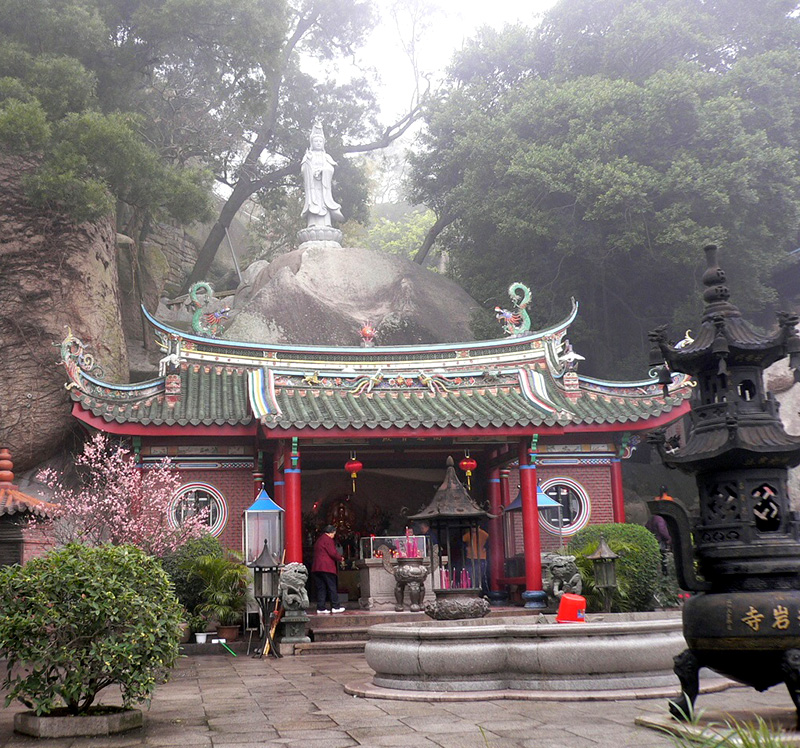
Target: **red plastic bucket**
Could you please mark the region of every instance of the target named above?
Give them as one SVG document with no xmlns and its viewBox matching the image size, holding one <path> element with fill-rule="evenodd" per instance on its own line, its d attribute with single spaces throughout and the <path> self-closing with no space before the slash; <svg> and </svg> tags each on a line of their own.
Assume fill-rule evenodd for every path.
<svg viewBox="0 0 800 748">
<path fill-rule="evenodd" d="M 582 596 L 570 593 L 564 593 L 561 598 L 557 614 L 556 621 L 560 623 L 581 622 L 585 622 L 586 599 Z"/>
</svg>

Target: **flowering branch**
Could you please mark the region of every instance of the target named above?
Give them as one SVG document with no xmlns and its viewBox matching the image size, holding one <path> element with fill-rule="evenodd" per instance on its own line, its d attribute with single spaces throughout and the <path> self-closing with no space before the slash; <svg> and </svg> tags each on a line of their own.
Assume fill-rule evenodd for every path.
<svg viewBox="0 0 800 748">
<path fill-rule="evenodd" d="M 98 433 L 84 445 L 82 454 L 77 456 L 75 462 L 81 481 L 77 488 L 65 486 L 61 475 L 48 468 L 39 473 L 38 478 L 54 492 L 53 502 L 58 505 L 52 525 L 54 540 L 60 544 L 76 542 L 91 546 L 132 544 L 155 556 L 160 556 L 174 550 L 190 539 L 200 537 L 208 532 L 207 509 L 186 519 L 179 527 L 172 527 L 167 519 L 172 501 L 181 486 L 181 477 L 166 458 L 145 472 L 138 467 L 130 451 L 120 444 L 112 444 L 105 435 Z"/>
</svg>

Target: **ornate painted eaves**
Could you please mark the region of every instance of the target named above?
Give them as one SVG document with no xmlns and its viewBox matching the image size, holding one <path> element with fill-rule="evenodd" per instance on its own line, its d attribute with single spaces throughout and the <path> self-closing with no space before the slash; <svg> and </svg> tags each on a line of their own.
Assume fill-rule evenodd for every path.
<svg viewBox="0 0 800 748">
<path fill-rule="evenodd" d="M 617 383 L 581 378 L 571 370 L 569 382 L 553 370 L 567 327 L 577 308 L 574 304 L 571 316 L 557 327 L 511 339 L 446 345 L 357 348 L 289 346 L 261 346 L 200 338 L 153 321 L 165 353 L 162 365 L 163 376 L 146 382 L 124 385 L 106 383 L 87 371 L 84 347 L 72 334 L 61 347 L 70 380 L 70 394 L 80 410 L 108 423 L 135 424 L 141 427 L 262 424 L 262 428 L 276 433 L 351 430 L 492 428 L 497 430 L 534 427 L 579 430 L 582 426 L 634 424 L 681 413 L 690 388 L 677 381 L 665 399 L 656 381 Z"/>
</svg>

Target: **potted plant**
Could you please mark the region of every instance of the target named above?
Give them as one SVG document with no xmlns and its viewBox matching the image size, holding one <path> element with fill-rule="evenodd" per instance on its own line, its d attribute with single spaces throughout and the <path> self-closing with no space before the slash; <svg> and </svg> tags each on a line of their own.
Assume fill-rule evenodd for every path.
<svg viewBox="0 0 800 748">
<path fill-rule="evenodd" d="M 90 547 L 70 543 L 22 566 L 11 566 L 0 570 L 0 656 L 8 659 L 4 685 L 7 705 L 17 698 L 31 710 L 15 714 L 14 730 L 38 737 L 56 737 L 107 734 L 142 726 L 142 713 L 132 705 L 149 699 L 158 681 L 164 678 L 178 657 L 182 609 L 160 564 L 153 558 L 133 546 L 112 546 Z M 96 704 L 100 691 L 113 684 L 120 688 L 123 708 Z"/>
<path fill-rule="evenodd" d="M 202 582 L 201 596 L 203 601 L 196 609 L 197 614 L 218 622 L 217 633 L 220 638 L 234 640 L 238 635 L 240 625 L 247 606 L 250 575 L 249 569 L 231 554 L 225 557 L 209 556 L 200 556 L 192 562 L 192 571 Z"/>
<path fill-rule="evenodd" d="M 187 614 L 185 619 L 187 627 L 187 635 L 188 633 L 187 641 L 192 641 L 192 637 L 196 637 L 199 632 L 205 632 L 206 628 L 206 620 L 201 616 L 194 614 Z"/>
</svg>

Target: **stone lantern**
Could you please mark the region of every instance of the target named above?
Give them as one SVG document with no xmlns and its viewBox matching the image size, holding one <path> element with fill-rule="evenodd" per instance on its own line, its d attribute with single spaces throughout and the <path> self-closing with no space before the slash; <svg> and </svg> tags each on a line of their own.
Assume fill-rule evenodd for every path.
<svg viewBox="0 0 800 748">
<path fill-rule="evenodd" d="M 682 696 L 669 707 L 678 719 L 688 716 L 698 692 L 698 670 L 703 666 L 762 691 L 784 681 L 796 706 L 800 710 L 800 518 L 790 507 L 787 485 L 787 469 L 800 463 L 800 438 L 787 434 L 778 416 L 778 403 L 764 390 L 763 369 L 789 354 L 792 368 L 799 366 L 800 343 L 796 331 L 797 315 L 778 314 L 778 330 L 764 335 L 748 324 L 730 300 L 724 272 L 718 266 L 715 246 L 706 246 L 707 268 L 703 276 L 705 309 L 694 339 L 670 343 L 663 327 L 651 332 L 651 365 L 660 367 L 660 379 L 667 381 L 672 371 L 690 374 L 696 381 L 687 440 L 684 445 L 667 444 L 663 431 L 652 436 L 665 464 L 696 476 L 699 499 L 699 518 L 692 528 L 683 507 L 674 502 L 650 501 L 651 512 L 665 517 L 673 538 L 679 582 L 683 588 L 697 592 L 683 607 L 683 627 L 688 649 L 676 658 L 675 670 L 682 685 Z M 695 576 L 691 533 L 701 579 Z"/>
<path fill-rule="evenodd" d="M 602 590 L 604 597 L 604 610 L 607 614 L 611 612 L 613 593 L 617 587 L 616 560 L 620 557 L 608 545 L 603 534 L 601 534 L 598 546 L 594 553 L 587 555 L 586 560 L 592 561 L 596 588 Z"/>
<path fill-rule="evenodd" d="M 428 545 L 431 561 L 432 586 L 436 599 L 435 604 L 425 604 L 425 612 L 435 619 L 453 619 L 481 617 L 489 613 L 489 601 L 482 596 L 482 583 L 486 568 L 485 539 L 489 536 L 480 526 L 483 520 L 493 517 L 474 502 L 456 475 L 453 458 L 448 456 L 445 478 L 430 504 L 418 514 L 408 517 L 412 520 L 428 522 L 431 528 Z M 482 546 L 484 559 L 480 559 Z"/>
</svg>

